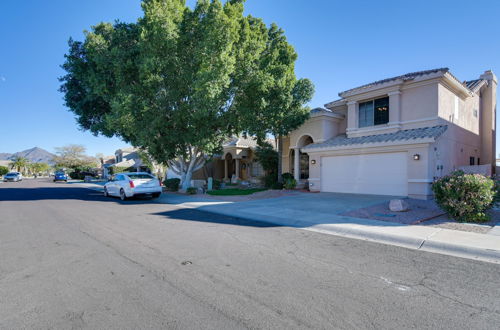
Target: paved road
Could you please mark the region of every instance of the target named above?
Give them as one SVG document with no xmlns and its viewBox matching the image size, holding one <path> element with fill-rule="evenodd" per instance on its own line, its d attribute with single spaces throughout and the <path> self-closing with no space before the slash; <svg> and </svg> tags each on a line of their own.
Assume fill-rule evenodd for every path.
<svg viewBox="0 0 500 330">
<path fill-rule="evenodd" d="M 491 264 L 293 229 L 239 220 L 144 200 L 121 201 L 103 197 L 97 192 L 74 185 L 37 180 L 27 180 L 21 183 L 0 183 L 0 329 L 34 328 L 39 329 L 160 329 L 236 329 L 243 328 L 298 329 L 313 328 L 324 329 L 498 329 L 500 324 L 500 265 Z"/>
</svg>

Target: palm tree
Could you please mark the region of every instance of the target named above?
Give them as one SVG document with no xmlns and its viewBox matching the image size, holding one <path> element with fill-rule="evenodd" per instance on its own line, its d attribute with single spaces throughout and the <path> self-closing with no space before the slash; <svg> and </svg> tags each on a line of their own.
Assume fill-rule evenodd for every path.
<svg viewBox="0 0 500 330">
<path fill-rule="evenodd" d="M 28 159 L 23 157 L 18 156 L 12 159 L 12 163 L 10 164 L 11 168 L 11 169 L 15 169 L 19 172 L 24 172 L 26 168 L 29 164 L 29 160 Z"/>
</svg>

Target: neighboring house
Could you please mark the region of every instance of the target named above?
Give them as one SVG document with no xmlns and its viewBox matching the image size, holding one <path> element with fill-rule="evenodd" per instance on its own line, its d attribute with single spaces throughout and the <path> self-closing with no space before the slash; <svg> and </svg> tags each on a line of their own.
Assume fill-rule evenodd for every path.
<svg viewBox="0 0 500 330">
<path fill-rule="evenodd" d="M 283 172 L 291 172 L 298 181 L 308 185 L 311 191 L 407 196 L 417 198 L 428 198 L 432 196 L 431 185 L 433 180 L 463 166 L 487 165 L 488 170 L 494 171 L 495 161 L 495 128 L 497 78 L 491 71 L 487 71 L 475 80 L 460 82 L 446 68 L 411 73 L 378 81 L 339 93 L 340 99 L 326 104 L 325 108 L 312 109 L 310 118 L 300 127 L 283 140 Z"/>
<path fill-rule="evenodd" d="M 148 171 L 147 165 L 144 165 L 140 157 L 137 149 L 133 148 L 122 148 L 124 149 L 119 149 L 115 151 L 115 156 L 114 163 L 109 166 L 110 167 L 127 168 L 131 168 L 135 171 L 139 172 L 140 171 Z"/>
<path fill-rule="evenodd" d="M 213 156 L 211 161 L 207 162 L 205 166 L 193 174 L 192 180 L 202 183 L 210 177 L 219 180 L 228 182 L 245 181 L 255 183 L 259 181 L 265 174 L 261 165 L 257 160 L 255 156 L 255 150 L 257 146 L 257 142 L 254 138 L 241 136 L 228 139 L 223 145 L 223 149 L 222 154 Z M 169 169 L 166 176 L 169 178 L 180 177 Z M 274 146 L 274 141 L 268 140 L 269 143 Z M 200 185 L 195 182 L 195 186 Z"/>
</svg>

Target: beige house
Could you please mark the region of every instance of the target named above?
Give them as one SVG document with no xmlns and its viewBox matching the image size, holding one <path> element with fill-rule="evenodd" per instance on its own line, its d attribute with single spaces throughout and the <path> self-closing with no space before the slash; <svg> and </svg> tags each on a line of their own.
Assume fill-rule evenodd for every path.
<svg viewBox="0 0 500 330">
<path fill-rule="evenodd" d="M 483 165 L 494 172 L 495 160 L 495 127 L 497 78 L 491 71 L 487 71 L 475 80 L 461 82 L 450 73 L 449 69 L 444 68 L 411 73 L 374 82 L 339 93 L 340 99 L 325 104 L 325 108 L 312 109 L 310 119 L 284 139 L 283 172 L 291 172 L 300 183 L 307 184 L 312 191 L 392 195 L 419 198 L 428 198 L 432 195 L 431 188 L 432 181 L 460 167 Z"/>
<path fill-rule="evenodd" d="M 213 156 L 212 161 L 208 162 L 204 167 L 193 174 L 193 180 L 205 180 L 209 177 L 228 182 L 245 181 L 257 183 L 265 173 L 261 165 L 257 160 L 255 156 L 255 150 L 257 146 L 257 141 L 251 137 L 246 137 L 241 136 L 231 138 L 223 144 L 223 149 L 222 154 Z M 274 145 L 273 141 L 269 140 L 268 142 Z"/>
</svg>

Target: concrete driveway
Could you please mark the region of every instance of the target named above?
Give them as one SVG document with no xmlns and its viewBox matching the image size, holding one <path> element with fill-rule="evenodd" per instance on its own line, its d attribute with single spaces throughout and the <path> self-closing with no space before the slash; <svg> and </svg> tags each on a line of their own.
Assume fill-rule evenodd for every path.
<svg viewBox="0 0 500 330">
<path fill-rule="evenodd" d="M 316 224 L 322 224 L 350 219 L 350 217 L 341 216 L 340 214 L 349 211 L 389 201 L 393 196 L 368 195 L 354 194 L 325 193 L 303 193 L 298 195 L 242 202 L 211 205 L 200 206 L 202 210 L 246 218 L 251 218 L 255 220 L 266 219 L 265 221 L 288 225 L 298 226 Z M 284 218 L 288 221 L 283 222 Z"/>
</svg>

